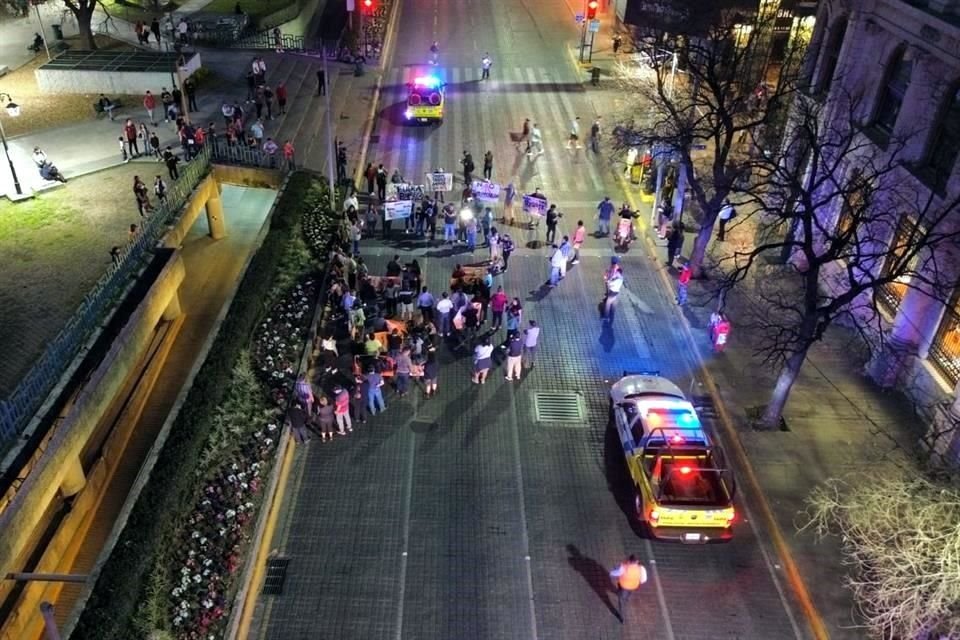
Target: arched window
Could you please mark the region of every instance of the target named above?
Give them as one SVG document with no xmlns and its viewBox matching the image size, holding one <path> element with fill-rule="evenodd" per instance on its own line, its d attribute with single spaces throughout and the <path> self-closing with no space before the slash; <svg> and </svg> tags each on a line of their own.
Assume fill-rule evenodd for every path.
<svg viewBox="0 0 960 640">
<path fill-rule="evenodd" d="M 932 174 L 935 187 L 939 190 L 943 190 L 953 170 L 960 148 L 960 82 L 952 84 L 945 96 L 938 120 L 931 134 L 927 162 Z"/>
<path fill-rule="evenodd" d="M 913 62 L 905 47 L 900 47 L 892 56 L 887 66 L 884 81 L 881 86 L 875 113 L 874 123 L 877 128 L 888 135 L 893 133 L 902 103 L 911 79 Z"/>
<path fill-rule="evenodd" d="M 829 91 L 838 63 L 847 27 L 847 19 L 844 17 L 837 20 L 832 27 L 821 55 L 820 69 L 816 85 L 817 92 L 825 93 Z"/>
</svg>

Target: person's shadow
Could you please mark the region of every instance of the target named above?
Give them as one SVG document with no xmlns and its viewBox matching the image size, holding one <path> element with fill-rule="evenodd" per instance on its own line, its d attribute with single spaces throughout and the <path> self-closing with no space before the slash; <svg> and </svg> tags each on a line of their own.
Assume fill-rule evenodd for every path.
<svg viewBox="0 0 960 640">
<path fill-rule="evenodd" d="M 603 319 L 601 322 L 601 331 L 599 339 L 599 342 L 605 352 L 610 353 L 613 349 L 616 341 L 615 338 L 612 325 L 612 320 Z"/>
<path fill-rule="evenodd" d="M 607 594 L 615 592 L 611 583 L 608 570 L 591 558 L 582 555 L 576 545 L 568 544 L 566 548 L 569 554 L 568 562 L 573 569 L 582 576 L 611 613 L 615 616 L 619 615 L 616 608 L 610 601 Z"/>
</svg>

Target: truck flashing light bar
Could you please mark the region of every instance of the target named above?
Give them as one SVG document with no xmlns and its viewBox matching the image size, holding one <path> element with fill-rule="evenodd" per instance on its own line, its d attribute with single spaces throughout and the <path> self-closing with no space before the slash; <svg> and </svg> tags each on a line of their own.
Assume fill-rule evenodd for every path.
<svg viewBox="0 0 960 640">
<path fill-rule="evenodd" d="M 436 89 L 440 87 L 442 83 L 439 78 L 432 76 L 420 76 L 414 79 L 414 86 L 430 89 Z"/>
</svg>

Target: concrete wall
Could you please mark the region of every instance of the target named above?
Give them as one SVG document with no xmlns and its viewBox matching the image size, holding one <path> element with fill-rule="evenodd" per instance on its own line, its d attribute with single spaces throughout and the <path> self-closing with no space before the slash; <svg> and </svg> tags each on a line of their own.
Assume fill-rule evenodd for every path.
<svg viewBox="0 0 960 640">
<path fill-rule="evenodd" d="M 0 574 L 20 570 L 24 555 L 31 550 L 26 547 L 45 511 L 65 484 L 73 481 L 68 475 L 75 467 L 74 463 L 102 416 L 124 384 L 130 372 L 138 363 L 153 336 L 155 328 L 177 292 L 185 276 L 185 267 L 178 253 L 174 252 L 121 332 L 115 339 L 109 351 L 78 395 L 73 407 L 58 426 L 47 450 L 0 518 Z"/>
<path fill-rule="evenodd" d="M 127 72 L 61 69 L 38 68 L 34 73 L 41 92 L 53 94 L 67 93 L 72 94 L 95 94 L 104 93 L 109 96 L 114 95 L 141 95 L 146 87 L 170 86 L 170 70 L 159 70 L 151 72 Z M 187 61 L 187 65 L 181 68 L 181 77 L 185 79 L 201 67 L 200 53 L 196 53 Z"/>
</svg>

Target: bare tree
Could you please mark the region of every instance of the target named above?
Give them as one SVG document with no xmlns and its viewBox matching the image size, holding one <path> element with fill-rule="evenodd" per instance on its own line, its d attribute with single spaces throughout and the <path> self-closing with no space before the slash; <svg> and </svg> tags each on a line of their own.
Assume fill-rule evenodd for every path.
<svg viewBox="0 0 960 640">
<path fill-rule="evenodd" d="M 88 49 L 95 50 L 98 48 L 95 40 L 95 36 L 92 26 L 92 19 L 94 15 L 98 4 L 98 0 L 64 0 L 65 6 L 69 9 L 76 19 L 80 35 Z"/>
<path fill-rule="evenodd" d="M 748 155 L 762 152 L 768 138 L 777 136 L 785 108 L 794 92 L 794 78 L 807 43 L 802 36 L 793 39 L 772 85 L 767 63 L 775 14 L 746 16 L 729 6 L 738 3 L 714 2 L 679 13 L 666 23 L 654 23 L 632 37 L 640 67 L 621 67 L 618 75 L 628 102 L 614 129 L 613 151 L 619 154 L 637 144 L 652 146 L 659 162 L 669 155 L 677 162 L 682 174 L 673 185 L 682 192 L 689 185 L 699 230 L 690 258 L 694 278 L 699 276 L 717 214 L 738 182 L 748 177 Z"/>
<path fill-rule="evenodd" d="M 841 541 L 846 562 L 853 570 L 846 580 L 872 636 L 880 638 L 914 638 L 918 640 L 960 638 L 960 492 L 920 477 L 875 473 L 865 476 L 859 473 L 855 481 L 832 480 L 814 491 L 808 500 L 806 528 L 812 529 L 819 537 L 835 533 Z"/>
<path fill-rule="evenodd" d="M 812 345 L 821 340 L 828 327 L 840 318 L 867 337 L 883 337 L 877 305 L 884 296 L 902 296 L 912 288 L 945 303 L 954 284 L 947 258 L 957 242 L 958 197 L 939 198 L 906 174 L 904 149 L 907 139 L 888 139 L 884 146 L 876 144 L 859 118 L 859 100 L 837 93 L 828 103 L 801 96 L 795 101 L 781 151 L 752 157 L 750 165 L 760 178 L 754 186 L 734 189 L 746 217 L 757 216 L 761 230 L 752 246 L 741 247 L 719 262 L 720 290 L 725 292 L 749 279 L 756 305 L 749 324 L 756 354 L 780 367 L 778 378 L 760 422 L 769 429 L 779 425 L 788 396 Z M 789 261 L 772 278 L 762 270 L 785 255 Z"/>
</svg>

